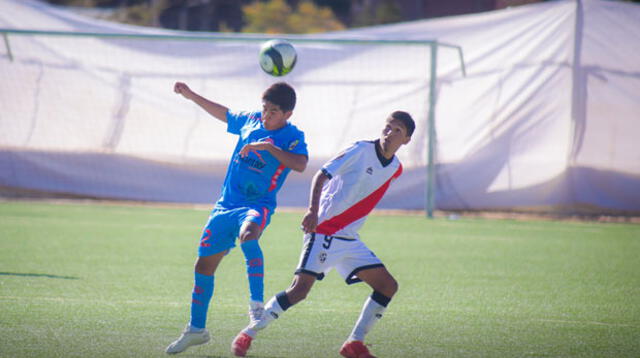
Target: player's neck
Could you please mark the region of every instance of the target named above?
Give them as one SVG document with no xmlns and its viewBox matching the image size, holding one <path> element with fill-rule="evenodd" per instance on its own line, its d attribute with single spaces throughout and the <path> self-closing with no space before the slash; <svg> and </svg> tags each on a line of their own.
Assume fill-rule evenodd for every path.
<svg viewBox="0 0 640 358">
<path fill-rule="evenodd" d="M 389 164 L 392 160 L 394 156 L 395 152 L 395 151 L 389 154 L 390 153 L 385 152 L 383 148 L 379 139 L 374 141 L 376 153 L 382 165 L 385 166 Z"/>
</svg>

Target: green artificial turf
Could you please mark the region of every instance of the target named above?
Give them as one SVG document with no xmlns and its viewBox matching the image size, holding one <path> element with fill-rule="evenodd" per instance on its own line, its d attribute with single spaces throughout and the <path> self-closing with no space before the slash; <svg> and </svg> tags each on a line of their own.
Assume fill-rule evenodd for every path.
<svg viewBox="0 0 640 358">
<path fill-rule="evenodd" d="M 372 352 L 380 357 L 640 357 L 640 224 L 496 220 L 462 218 L 454 221 L 441 218 L 430 220 L 417 216 L 390 216 L 372 215 L 361 232 L 362 238 L 398 280 L 400 288 L 382 319 L 366 338 Z M 55 204 L 35 202 L 0 202 L 0 357 L 164 357 L 164 348 L 179 335 L 188 319 L 196 246 L 209 212 L 202 210 L 87 204 Z M 339 357 L 337 351 L 349 333 L 370 290 L 365 284 L 347 286 L 335 271 L 315 285 L 308 299 L 290 309 L 257 337 L 248 355 L 252 357 Z M 235 249 L 225 259 L 218 270 L 208 324 L 213 339 L 206 345 L 190 348 L 181 357 L 232 357 L 228 347 L 235 334 L 247 324 L 248 289 L 241 250 Z M 277 213 L 261 240 L 265 258 L 265 299 L 289 287 L 301 250 L 300 213 Z"/>
</svg>

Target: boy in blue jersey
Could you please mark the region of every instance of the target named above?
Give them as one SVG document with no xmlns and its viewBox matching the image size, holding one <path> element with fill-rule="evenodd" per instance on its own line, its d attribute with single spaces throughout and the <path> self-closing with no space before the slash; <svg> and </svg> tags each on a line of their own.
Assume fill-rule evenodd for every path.
<svg viewBox="0 0 640 358">
<path fill-rule="evenodd" d="M 207 312 L 214 288 L 214 274 L 223 257 L 235 246 L 235 239 L 239 238 L 241 248 L 245 256 L 250 295 L 249 312 L 251 322 L 260 319 L 263 311 L 263 272 L 264 259 L 258 241 L 276 207 L 276 195 L 291 170 L 302 172 L 306 168 L 308 157 L 304 133 L 288 122 L 296 103 L 296 93 L 291 86 L 283 82 L 275 83 L 264 92 L 262 97 L 263 107 L 261 112 L 232 112 L 227 107 L 207 99 L 194 92 L 185 83 L 177 82 L 174 87 L 175 92 L 194 102 L 214 117 L 227 124 L 227 131 L 239 137 L 227 171 L 220 198 L 216 204 L 203 231 L 198 250 L 198 257 L 195 264 L 195 279 L 192 297 L 190 321 L 180 337 L 166 348 L 166 353 L 172 354 L 179 353 L 191 346 L 207 343 L 210 338 L 206 326 Z"/>
</svg>

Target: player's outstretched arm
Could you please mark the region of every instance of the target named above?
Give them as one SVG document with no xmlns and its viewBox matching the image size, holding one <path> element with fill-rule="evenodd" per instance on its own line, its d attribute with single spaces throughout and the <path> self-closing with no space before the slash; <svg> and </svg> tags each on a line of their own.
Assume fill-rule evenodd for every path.
<svg viewBox="0 0 640 358">
<path fill-rule="evenodd" d="M 308 160 L 307 155 L 293 153 L 285 151 L 269 142 L 255 142 L 244 145 L 239 152 L 240 157 L 245 157 L 252 151 L 266 150 L 276 158 L 286 167 L 299 172 L 303 172 L 306 168 Z"/>
<path fill-rule="evenodd" d="M 195 92 L 190 89 L 185 83 L 180 82 L 176 82 L 174 86 L 174 92 L 180 94 L 184 97 L 192 101 L 198 105 L 210 114 L 221 121 L 226 123 L 227 121 L 226 115 L 228 111 L 228 108 L 215 102 L 209 100 L 201 96 Z"/>
<path fill-rule="evenodd" d="M 326 181 L 331 179 L 320 170 L 317 172 L 312 180 L 310 192 L 309 202 L 309 206 L 307 211 L 302 221 L 301 228 L 305 233 L 309 233 L 314 232 L 318 224 L 318 216 L 320 196 L 321 196 L 323 186 Z"/>
</svg>

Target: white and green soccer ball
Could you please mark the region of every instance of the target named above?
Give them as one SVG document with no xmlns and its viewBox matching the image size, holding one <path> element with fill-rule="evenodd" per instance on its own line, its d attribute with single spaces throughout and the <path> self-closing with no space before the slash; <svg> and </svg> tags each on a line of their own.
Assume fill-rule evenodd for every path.
<svg viewBox="0 0 640 358">
<path fill-rule="evenodd" d="M 288 42 L 284 40 L 271 40 L 264 43 L 260 49 L 259 58 L 260 66 L 267 74 L 278 77 L 286 75 L 293 70 L 297 60 L 297 54 L 295 48 Z"/>
</svg>

